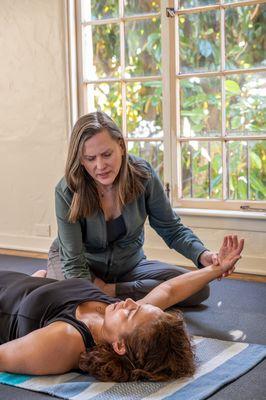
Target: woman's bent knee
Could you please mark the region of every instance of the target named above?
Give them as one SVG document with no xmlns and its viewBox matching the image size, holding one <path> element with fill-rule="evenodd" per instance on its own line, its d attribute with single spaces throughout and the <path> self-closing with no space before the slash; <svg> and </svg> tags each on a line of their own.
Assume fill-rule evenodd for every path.
<svg viewBox="0 0 266 400">
<path fill-rule="evenodd" d="M 210 295 L 210 287 L 211 286 L 207 285 L 199 292 L 200 296 L 200 303 L 208 299 Z"/>
</svg>

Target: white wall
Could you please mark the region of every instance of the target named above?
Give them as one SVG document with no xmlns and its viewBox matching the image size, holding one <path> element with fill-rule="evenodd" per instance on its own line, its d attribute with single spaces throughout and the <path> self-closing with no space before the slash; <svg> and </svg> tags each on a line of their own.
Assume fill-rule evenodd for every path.
<svg viewBox="0 0 266 400">
<path fill-rule="evenodd" d="M 52 237 L 56 235 L 53 194 L 55 184 L 63 173 L 69 130 L 68 98 L 66 66 L 65 0 L 0 0 L 0 171 L 0 247 L 47 251 Z"/>
</svg>

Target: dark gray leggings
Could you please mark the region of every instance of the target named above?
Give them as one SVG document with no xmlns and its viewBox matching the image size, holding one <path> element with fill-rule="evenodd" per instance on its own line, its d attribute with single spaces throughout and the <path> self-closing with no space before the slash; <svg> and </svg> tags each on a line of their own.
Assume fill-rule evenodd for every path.
<svg viewBox="0 0 266 400">
<path fill-rule="evenodd" d="M 116 296 L 122 299 L 125 299 L 129 297 L 135 300 L 141 299 L 155 287 L 165 281 L 185 273 L 190 272 L 187 269 L 158 261 L 144 259 L 139 262 L 134 269 L 122 276 L 116 284 Z M 60 280 L 65 279 L 62 272 L 60 259 L 59 256 L 59 249 L 56 241 L 54 241 L 49 251 L 48 262 L 48 272 L 47 277 Z M 195 294 L 183 301 L 179 303 L 179 306 L 191 306 L 198 305 L 209 297 L 209 286 L 207 285 Z"/>
</svg>

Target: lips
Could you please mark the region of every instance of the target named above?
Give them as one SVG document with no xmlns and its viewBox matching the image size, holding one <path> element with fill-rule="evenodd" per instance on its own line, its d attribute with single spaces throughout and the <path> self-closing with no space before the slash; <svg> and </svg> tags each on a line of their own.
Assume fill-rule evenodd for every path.
<svg viewBox="0 0 266 400">
<path fill-rule="evenodd" d="M 107 173 L 97 174 L 97 176 L 101 178 L 105 178 L 109 176 L 111 172 L 105 172 Z"/>
</svg>

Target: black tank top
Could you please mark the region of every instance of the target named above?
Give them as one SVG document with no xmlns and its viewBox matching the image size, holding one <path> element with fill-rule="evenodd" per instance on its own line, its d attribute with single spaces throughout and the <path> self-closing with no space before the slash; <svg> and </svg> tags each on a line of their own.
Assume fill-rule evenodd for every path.
<svg viewBox="0 0 266 400">
<path fill-rule="evenodd" d="M 126 228 L 123 216 L 122 217 L 122 213 L 120 216 L 112 220 L 106 221 L 107 235 L 107 237 L 108 243 L 112 243 L 117 240 L 126 233 Z"/>
<path fill-rule="evenodd" d="M 99 301 L 104 303 L 111 304 L 120 300 L 108 296 L 103 293 L 89 281 L 84 279 L 74 278 L 61 281 L 45 278 L 32 277 L 22 273 L 6 271 L 0 271 L 0 344 L 10 341 L 23 336 L 35 330 L 46 326 L 56 321 L 63 321 L 68 323 L 75 327 L 81 334 L 86 348 L 91 348 L 94 344 L 92 336 L 86 325 L 75 318 L 76 309 L 78 305 L 86 301 Z"/>
</svg>

